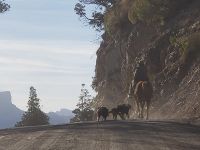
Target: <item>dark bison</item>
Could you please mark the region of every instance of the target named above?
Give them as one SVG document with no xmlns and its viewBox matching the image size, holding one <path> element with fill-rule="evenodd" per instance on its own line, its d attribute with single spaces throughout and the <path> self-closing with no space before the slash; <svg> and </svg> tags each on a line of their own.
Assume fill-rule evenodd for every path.
<svg viewBox="0 0 200 150">
<path fill-rule="evenodd" d="M 99 122 L 100 117 L 102 116 L 104 121 L 105 121 L 109 114 L 109 110 L 105 107 L 99 107 L 97 110 L 97 121 Z"/>
<path fill-rule="evenodd" d="M 117 120 L 118 110 L 117 108 L 112 108 L 110 112 L 108 113 L 111 113 L 113 117 L 114 120 Z"/>
<path fill-rule="evenodd" d="M 131 109 L 131 105 L 129 104 L 121 104 L 123 105 L 118 105 L 117 107 L 118 113 L 122 120 L 125 120 L 125 114 L 128 119 L 129 117 L 129 110 Z"/>
<path fill-rule="evenodd" d="M 128 119 L 129 117 L 129 111 L 131 107 L 131 105 L 127 104 L 121 104 L 123 105 L 118 105 L 117 108 L 110 109 L 112 110 L 108 113 L 112 113 L 114 121 L 115 120 L 117 120 L 117 115 L 119 115 L 123 121 L 124 119 L 125 121 L 125 114 Z"/>
</svg>

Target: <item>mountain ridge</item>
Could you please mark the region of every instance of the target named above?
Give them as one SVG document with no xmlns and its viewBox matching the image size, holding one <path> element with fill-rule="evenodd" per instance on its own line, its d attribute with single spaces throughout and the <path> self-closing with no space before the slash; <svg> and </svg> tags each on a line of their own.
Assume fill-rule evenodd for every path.
<svg viewBox="0 0 200 150">
<path fill-rule="evenodd" d="M 12 103 L 12 99 L 11 94 L 9 91 L 3 91 L 5 92 L 0 92 L 0 129 L 6 128 L 10 128 L 14 127 L 17 122 L 21 120 L 21 117 L 24 112 L 24 111 L 20 109 Z M 71 110 L 63 108 L 63 109 L 59 110 L 61 111 L 51 112 L 47 113 L 47 114 L 50 118 L 49 122 L 53 125 L 60 124 L 69 123 L 70 120 L 73 116 L 73 114 Z"/>
</svg>

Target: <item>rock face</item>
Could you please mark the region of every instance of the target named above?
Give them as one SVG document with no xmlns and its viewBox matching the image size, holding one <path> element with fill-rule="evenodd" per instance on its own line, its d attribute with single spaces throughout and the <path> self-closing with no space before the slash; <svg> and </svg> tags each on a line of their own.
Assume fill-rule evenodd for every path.
<svg viewBox="0 0 200 150">
<path fill-rule="evenodd" d="M 97 52 L 96 71 L 95 69 L 96 75 L 93 82 L 93 86 L 98 93 L 97 98 L 98 100 L 97 105 L 104 105 L 110 108 L 122 103 L 127 103 L 126 99 L 129 88 L 137 62 L 142 59 L 146 62 L 150 79 L 154 87 L 154 96 L 151 109 L 150 117 L 155 118 L 175 118 L 196 117 L 200 116 L 200 49 L 200 0 L 182 0 L 172 1 L 168 0 L 170 6 L 166 6 L 168 11 L 166 15 L 160 16 L 163 18 L 162 22 L 144 22 L 147 21 L 153 21 L 147 19 L 154 17 L 159 17 L 159 13 L 157 16 L 153 16 L 156 12 L 152 14 L 147 14 L 148 18 L 138 18 L 134 20 L 137 16 L 133 16 L 134 13 L 131 13 L 134 9 L 135 5 L 141 1 L 137 1 L 123 0 L 123 3 L 118 2 L 114 8 L 109 10 L 106 15 L 106 30 L 102 37 L 103 40 Z M 152 5 L 145 5 L 143 9 L 142 4 L 140 5 L 142 9 L 135 13 L 139 13 L 147 7 Z M 156 5 L 154 10 L 159 10 Z M 140 16 L 141 17 L 145 17 L 145 13 Z M 116 12 L 116 15 L 112 16 L 110 15 Z M 142 0 L 143 2 L 147 2 L 148 0 Z M 151 9 L 146 9 L 146 11 L 153 10 Z M 129 102 L 133 105 L 133 101 Z M 133 5 L 134 7 L 128 7 Z"/>
<path fill-rule="evenodd" d="M 23 111 L 18 108 L 13 104 L 12 103 L 11 99 L 11 95 L 9 91 L 4 91 L 6 92 L 0 92 L 0 128 L 6 128 L 15 127 L 13 126 L 17 123 L 16 122 L 20 120 L 23 113 Z"/>
</svg>

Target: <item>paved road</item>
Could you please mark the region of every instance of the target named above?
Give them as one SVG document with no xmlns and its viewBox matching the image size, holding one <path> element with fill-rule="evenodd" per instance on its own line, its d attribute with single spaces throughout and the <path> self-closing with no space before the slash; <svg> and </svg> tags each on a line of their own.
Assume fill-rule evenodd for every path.
<svg viewBox="0 0 200 150">
<path fill-rule="evenodd" d="M 157 121 L 157 122 L 150 121 L 146 122 L 140 121 L 107 121 L 99 124 L 95 123 L 84 123 L 67 125 L 51 126 L 34 127 L 14 129 L 4 130 L 0 130 L 0 150 L 200 150 L 200 127 L 191 125 L 172 122 Z"/>
</svg>

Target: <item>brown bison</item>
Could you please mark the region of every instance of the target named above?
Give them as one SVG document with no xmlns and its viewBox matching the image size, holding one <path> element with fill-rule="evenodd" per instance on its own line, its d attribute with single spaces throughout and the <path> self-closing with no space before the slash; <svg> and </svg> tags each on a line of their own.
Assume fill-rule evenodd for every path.
<svg viewBox="0 0 200 150">
<path fill-rule="evenodd" d="M 153 96 L 153 88 L 150 82 L 148 81 L 141 81 L 137 83 L 134 91 L 134 96 L 136 100 L 137 107 L 137 111 L 139 115 L 140 118 L 143 118 L 144 108 L 145 104 L 147 108 L 147 112 L 146 115 L 147 113 L 146 119 L 150 118 L 149 117 L 149 109 L 151 101 L 151 99 Z"/>
<path fill-rule="evenodd" d="M 131 109 L 131 105 L 127 104 L 121 104 L 123 105 L 118 105 L 117 107 L 118 113 L 122 120 L 125 120 L 125 114 L 127 119 L 128 117 L 129 119 L 129 110 Z"/>
<path fill-rule="evenodd" d="M 105 107 L 99 107 L 97 110 L 97 121 L 99 122 L 100 117 L 102 116 L 104 121 L 105 121 L 109 114 L 109 110 Z"/>
<path fill-rule="evenodd" d="M 128 117 L 129 119 L 129 111 L 131 107 L 131 105 L 127 104 L 121 104 L 123 105 L 118 105 L 117 108 L 110 109 L 112 110 L 108 113 L 112 113 L 114 121 L 115 120 L 117 120 L 117 115 L 119 115 L 122 120 L 125 120 L 125 114 L 127 119 Z"/>
</svg>

